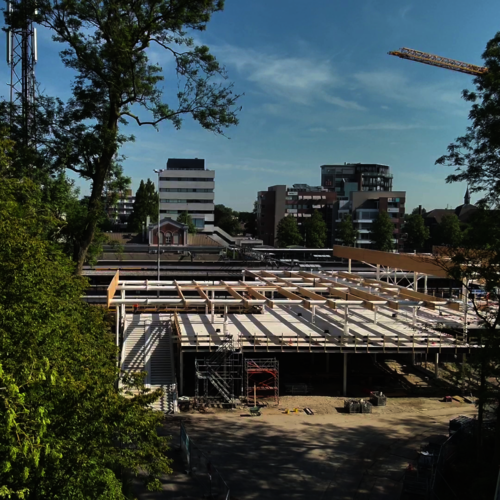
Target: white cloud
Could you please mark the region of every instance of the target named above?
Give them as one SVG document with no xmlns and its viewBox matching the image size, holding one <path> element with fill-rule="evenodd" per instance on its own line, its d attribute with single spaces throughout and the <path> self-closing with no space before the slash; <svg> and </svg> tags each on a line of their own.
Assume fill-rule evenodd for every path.
<svg viewBox="0 0 500 500">
<path fill-rule="evenodd" d="M 426 125 L 398 123 L 388 122 L 386 123 L 376 123 L 360 125 L 352 126 L 342 126 L 337 129 L 340 131 L 350 131 L 373 130 L 394 130 L 399 131 L 417 129 L 436 129 L 440 127 Z"/>
<path fill-rule="evenodd" d="M 372 71 L 356 73 L 353 77 L 360 91 L 385 99 L 389 102 L 396 102 L 412 108 L 429 108 L 461 115 L 466 115 L 468 107 L 461 97 L 461 90 L 468 82 L 458 83 L 458 79 L 450 79 L 437 83 L 423 83 L 415 82 L 409 78 L 399 73 L 391 71 Z"/>
<path fill-rule="evenodd" d="M 294 56 L 295 57 L 282 57 L 278 55 L 259 52 L 252 49 L 244 49 L 233 46 L 226 45 L 213 48 L 219 60 L 225 64 L 234 66 L 250 81 L 256 84 L 265 93 L 280 97 L 299 104 L 310 105 L 319 100 L 344 108 L 360 110 L 364 108 L 355 102 L 331 95 L 331 90 L 339 88 L 343 81 L 329 62 L 319 58 Z"/>
</svg>

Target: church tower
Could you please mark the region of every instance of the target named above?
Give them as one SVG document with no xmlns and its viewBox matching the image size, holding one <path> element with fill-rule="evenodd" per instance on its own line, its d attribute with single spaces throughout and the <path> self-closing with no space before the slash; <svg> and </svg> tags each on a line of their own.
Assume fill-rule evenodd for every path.
<svg viewBox="0 0 500 500">
<path fill-rule="evenodd" d="M 470 203 L 470 195 L 468 187 L 467 188 L 464 198 L 464 203 L 465 205 L 469 205 Z"/>
</svg>

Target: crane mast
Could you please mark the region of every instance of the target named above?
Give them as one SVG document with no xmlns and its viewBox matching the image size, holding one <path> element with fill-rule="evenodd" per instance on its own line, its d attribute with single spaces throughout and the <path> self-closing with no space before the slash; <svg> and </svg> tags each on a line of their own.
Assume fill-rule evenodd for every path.
<svg viewBox="0 0 500 500">
<path fill-rule="evenodd" d="M 447 69 L 472 75 L 482 75 L 488 72 L 487 68 L 451 59 L 436 55 L 423 52 L 408 48 L 401 48 L 397 51 L 391 51 L 387 53 L 390 55 L 395 56 L 400 58 L 422 63 Z"/>
<path fill-rule="evenodd" d="M 37 60 L 37 34 L 27 8 L 27 2 L 20 0 L 6 0 L 8 13 L 19 12 L 21 21 L 14 26 L 11 24 L 6 27 L 7 43 L 7 62 L 11 70 L 10 93 L 11 111 L 10 122 L 11 130 L 15 122 L 20 121 L 22 129 L 24 143 L 29 144 L 34 140 L 35 130 L 35 92 L 36 88 L 35 73 L 35 67 Z"/>
</svg>

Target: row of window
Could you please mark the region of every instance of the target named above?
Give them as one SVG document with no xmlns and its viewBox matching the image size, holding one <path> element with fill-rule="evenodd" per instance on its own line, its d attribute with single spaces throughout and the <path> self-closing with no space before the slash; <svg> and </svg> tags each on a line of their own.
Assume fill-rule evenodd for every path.
<svg viewBox="0 0 500 500">
<path fill-rule="evenodd" d="M 161 215 L 162 214 L 177 215 L 186 212 L 186 210 L 160 210 Z M 188 210 L 187 212 L 190 214 L 212 214 L 215 212 L 208 210 Z"/>
<path fill-rule="evenodd" d="M 209 204 L 213 203 L 213 200 L 198 200 L 192 199 L 194 200 L 184 199 L 160 199 L 160 203 L 200 203 Z"/>
<path fill-rule="evenodd" d="M 196 192 L 213 193 L 213 189 L 208 189 L 188 188 L 160 188 L 160 192 Z"/>
<path fill-rule="evenodd" d="M 214 177 L 206 178 L 205 177 L 199 178 L 177 177 L 176 177 L 160 177 L 160 181 L 175 181 L 196 182 L 214 182 Z"/>
</svg>

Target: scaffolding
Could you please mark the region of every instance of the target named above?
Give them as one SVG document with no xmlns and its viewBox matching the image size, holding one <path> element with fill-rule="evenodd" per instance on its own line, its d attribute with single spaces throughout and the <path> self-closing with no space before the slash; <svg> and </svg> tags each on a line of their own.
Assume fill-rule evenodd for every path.
<svg viewBox="0 0 500 500">
<path fill-rule="evenodd" d="M 273 398 L 275 403 L 279 405 L 279 362 L 274 358 L 259 358 L 255 359 L 245 359 L 246 382 L 247 394 L 247 401 L 252 401 L 254 396 L 260 398 Z"/>
<path fill-rule="evenodd" d="M 233 407 L 239 403 L 239 398 L 235 396 L 238 391 L 243 395 L 242 352 L 240 343 L 234 339 L 233 335 L 227 335 L 224 339 L 222 343 L 212 355 L 206 358 L 195 360 L 196 379 L 195 384 L 195 405 L 202 406 L 207 406 L 214 403 L 221 403 L 226 406 Z"/>
</svg>

